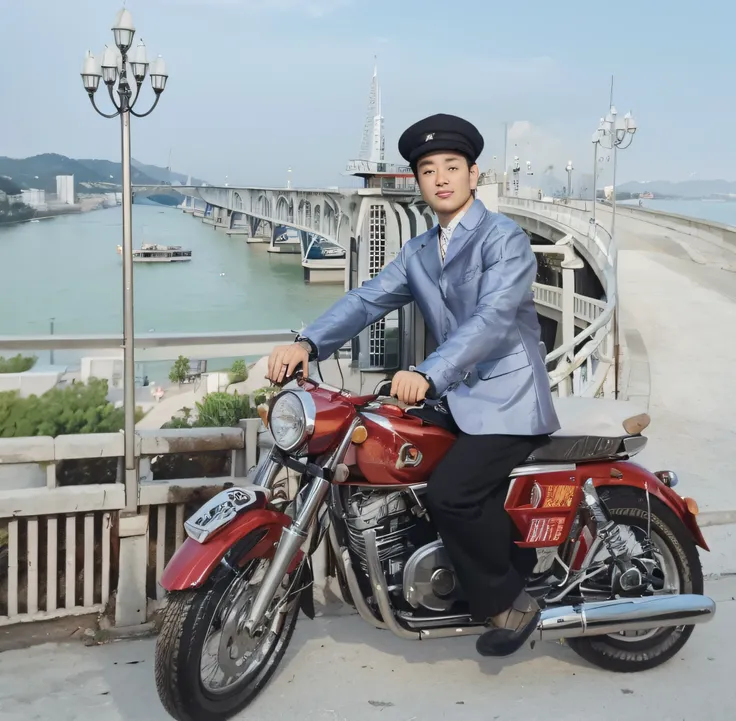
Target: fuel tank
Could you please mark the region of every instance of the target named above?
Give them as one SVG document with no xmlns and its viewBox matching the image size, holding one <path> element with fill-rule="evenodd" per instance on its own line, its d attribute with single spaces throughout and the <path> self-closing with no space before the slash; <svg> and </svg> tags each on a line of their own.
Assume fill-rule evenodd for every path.
<svg viewBox="0 0 736 721">
<path fill-rule="evenodd" d="M 384 405 L 360 413 L 367 432 L 367 439 L 355 447 L 355 462 L 361 474 L 369 484 L 380 485 L 411 484 L 425 482 L 455 441 L 455 435 L 437 426 L 427 424 L 418 418 L 407 415 L 396 406 Z"/>
</svg>

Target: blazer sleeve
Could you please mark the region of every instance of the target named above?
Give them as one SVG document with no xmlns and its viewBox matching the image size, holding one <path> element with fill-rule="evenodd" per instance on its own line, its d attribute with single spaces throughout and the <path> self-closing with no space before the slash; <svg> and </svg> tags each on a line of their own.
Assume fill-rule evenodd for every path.
<svg viewBox="0 0 736 721">
<path fill-rule="evenodd" d="M 313 343 L 318 353 L 318 360 L 329 358 L 333 353 L 368 326 L 385 316 L 391 311 L 410 303 L 413 299 L 408 283 L 406 269 L 406 246 L 403 246 L 398 256 L 388 264 L 373 278 L 348 292 L 316 320 L 301 331 L 300 335 Z"/>
<path fill-rule="evenodd" d="M 537 270 L 537 263 L 527 235 L 514 223 L 510 228 L 498 229 L 502 237 L 496 236 L 493 230 L 485 240 L 484 259 L 490 261 L 480 278 L 478 303 L 472 316 L 458 327 L 444 342 L 418 366 L 417 370 L 427 375 L 433 381 L 437 396 L 443 396 L 450 386 L 459 383 L 480 361 L 493 357 L 493 349 L 503 343 L 516 319 L 520 304 L 529 298 Z M 490 259 L 491 244 L 500 243 L 501 253 L 493 253 L 494 259 Z"/>
</svg>

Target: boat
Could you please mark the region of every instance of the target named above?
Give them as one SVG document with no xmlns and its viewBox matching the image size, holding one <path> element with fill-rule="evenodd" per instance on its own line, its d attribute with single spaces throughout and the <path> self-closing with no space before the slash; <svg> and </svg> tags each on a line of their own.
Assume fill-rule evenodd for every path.
<svg viewBox="0 0 736 721">
<path fill-rule="evenodd" d="M 192 254 L 192 250 L 185 250 L 180 246 L 170 246 L 148 243 L 143 243 L 140 249 L 133 249 L 133 262 L 159 263 L 162 262 L 183 262 L 191 260 Z M 117 250 L 118 254 L 122 255 L 122 246 L 118 245 Z"/>
<path fill-rule="evenodd" d="M 346 250 L 340 245 L 334 242 L 310 233 L 305 240 L 304 244 L 306 248 L 302 257 L 306 260 L 343 259 L 346 258 Z"/>
</svg>

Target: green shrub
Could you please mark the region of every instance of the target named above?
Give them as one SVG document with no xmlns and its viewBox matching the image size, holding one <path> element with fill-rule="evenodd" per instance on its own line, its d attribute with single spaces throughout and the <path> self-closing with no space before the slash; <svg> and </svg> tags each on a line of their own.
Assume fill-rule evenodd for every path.
<svg viewBox="0 0 736 721">
<path fill-rule="evenodd" d="M 186 379 L 189 373 L 190 363 L 189 359 L 181 355 L 180 355 L 174 364 L 169 374 L 169 380 L 173 383 L 177 383 L 181 385 Z"/>
<path fill-rule="evenodd" d="M 258 418 L 257 408 L 251 405 L 249 396 L 232 395 L 225 392 L 214 392 L 205 396 L 201 402 L 196 402 L 197 418 L 193 422 L 190 417 L 191 409 L 182 409 L 183 417 L 174 417 L 162 427 L 167 428 L 220 427 L 235 427 L 241 419 Z"/>
<path fill-rule="evenodd" d="M 268 402 L 273 395 L 278 391 L 278 388 L 271 386 L 267 386 L 257 389 L 253 394 L 254 402 L 256 407 L 264 403 Z"/>
<path fill-rule="evenodd" d="M 18 355 L 7 359 L 1 356 L 0 357 L 0 373 L 21 373 L 30 370 L 35 364 L 38 359 L 34 356 L 30 357 Z"/>
<path fill-rule="evenodd" d="M 229 371 L 229 382 L 232 384 L 246 381 L 248 377 L 248 372 L 245 361 L 240 359 L 234 361 Z"/>
<path fill-rule="evenodd" d="M 16 391 L 0 392 L 0 437 L 51 436 L 94 433 L 117 432 L 124 428 L 124 409 L 116 408 L 107 399 L 108 385 L 106 380 L 91 379 L 88 384 L 76 382 L 63 388 L 55 388 L 40 396 L 20 397 Z M 142 413 L 136 409 L 136 421 L 142 419 Z"/>
<path fill-rule="evenodd" d="M 231 395 L 224 392 L 214 392 L 204 397 L 202 401 L 196 403 L 198 417 L 194 425 L 198 427 L 235 427 L 241 419 L 254 418 L 258 417 L 257 410 L 252 407 L 248 396 Z"/>
</svg>

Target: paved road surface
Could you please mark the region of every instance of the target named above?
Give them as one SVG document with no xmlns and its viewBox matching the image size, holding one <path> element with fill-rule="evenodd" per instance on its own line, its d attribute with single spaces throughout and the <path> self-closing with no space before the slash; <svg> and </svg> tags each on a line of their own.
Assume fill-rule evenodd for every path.
<svg viewBox="0 0 736 721">
<path fill-rule="evenodd" d="M 338 616 L 300 621 L 285 661 L 267 689 L 239 719 L 318 721 L 491 721 L 607 720 L 648 721 L 730 721 L 736 708 L 736 578 L 709 583 L 708 590 L 719 604 L 715 620 L 698 628 L 682 652 L 664 667 L 636 675 L 608 673 L 587 665 L 568 648 L 551 642 L 527 647 L 509 660 L 487 660 L 476 656 L 472 638 L 413 643 L 366 626 L 357 616 Z M 153 678 L 153 639 L 86 648 L 80 644 L 48 645 L 0 654 L 0 718 L 4 721 L 162 721 L 168 718 L 158 701 Z"/>
<path fill-rule="evenodd" d="M 722 268 L 736 266 L 736 250 L 624 216 L 618 215 L 616 222 L 620 246 L 619 277 L 623 325 L 639 329 L 648 353 L 651 376 L 649 446 L 637 459 L 652 469 L 670 468 L 680 475 L 679 493 L 695 497 L 702 511 L 736 511 L 736 338 L 736 274 Z M 707 529 L 706 534 L 714 552 L 704 555 L 704 566 L 707 572 L 736 572 L 736 525 Z M 597 220 L 604 224 L 610 223 L 610 210 L 599 207 Z"/>
</svg>

